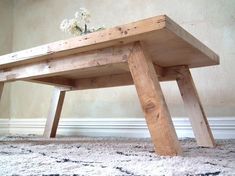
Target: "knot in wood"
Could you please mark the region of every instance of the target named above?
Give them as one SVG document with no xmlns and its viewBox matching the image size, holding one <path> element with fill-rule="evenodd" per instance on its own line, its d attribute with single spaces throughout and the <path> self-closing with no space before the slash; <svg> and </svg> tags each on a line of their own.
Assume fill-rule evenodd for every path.
<svg viewBox="0 0 235 176">
<path fill-rule="evenodd" d="M 148 100 L 144 105 L 143 107 L 144 111 L 144 112 L 149 113 L 155 110 L 156 109 L 156 105 L 152 100 Z"/>
</svg>

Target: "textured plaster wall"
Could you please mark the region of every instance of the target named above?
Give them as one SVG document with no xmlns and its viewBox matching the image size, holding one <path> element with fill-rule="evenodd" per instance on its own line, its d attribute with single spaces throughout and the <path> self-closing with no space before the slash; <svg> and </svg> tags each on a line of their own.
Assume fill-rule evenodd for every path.
<svg viewBox="0 0 235 176">
<path fill-rule="evenodd" d="M 235 1 L 229 0 L 146 0 L 65 0 L 61 1 L 55 0 L 15 0 L 13 6 L 14 21 L 12 50 L 15 51 L 70 37 L 59 31 L 59 24 L 63 18 L 72 17 L 75 11 L 81 7 L 87 7 L 92 13 L 92 26 L 101 25 L 103 24 L 108 27 L 130 22 L 141 19 L 162 14 L 166 14 L 220 55 L 221 59 L 221 66 L 196 69 L 192 71 L 199 93 L 208 116 L 235 116 L 235 96 L 234 92 L 235 86 L 234 70 L 235 62 Z M 66 95 L 65 103 L 62 114 L 62 118 L 81 117 L 143 117 L 134 86 L 125 87 L 71 92 Z M 30 118 L 45 117 L 48 111 L 52 88 L 48 86 L 43 86 L 36 84 L 18 82 L 11 85 L 11 118 Z M 186 116 L 178 89 L 174 82 L 161 84 L 172 115 L 173 116 Z"/>
<path fill-rule="evenodd" d="M 13 17 L 12 19 L 13 15 L 12 10 L 13 2 L 8 0 L 0 0 L 0 55 L 5 54 L 11 52 L 12 48 L 12 39 Z M 3 92 L 2 97 L 0 104 L 0 118 L 9 118 L 10 116 L 10 88 L 11 88 L 10 84 L 6 84 Z"/>
</svg>

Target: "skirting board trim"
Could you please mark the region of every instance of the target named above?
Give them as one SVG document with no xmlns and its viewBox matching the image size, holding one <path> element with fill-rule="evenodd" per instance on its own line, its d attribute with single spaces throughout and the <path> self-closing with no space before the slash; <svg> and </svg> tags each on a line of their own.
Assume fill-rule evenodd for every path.
<svg viewBox="0 0 235 176">
<path fill-rule="evenodd" d="M 58 129 L 58 135 L 69 136 L 95 136 L 130 137 L 143 138 L 150 137 L 145 120 L 144 118 L 69 118 L 63 119 L 63 117 L 60 121 Z M 0 134 L 35 134 L 42 135 L 44 128 L 46 120 L 45 118 L 37 118 L 33 119 L 0 119 Z M 209 123 L 212 130 L 213 134 L 216 139 L 224 139 L 235 138 L 235 117 L 221 117 L 219 118 L 208 118 Z M 194 137 L 192 129 L 188 118 L 173 118 L 173 122 L 178 136 L 179 138 L 190 137 Z"/>
</svg>

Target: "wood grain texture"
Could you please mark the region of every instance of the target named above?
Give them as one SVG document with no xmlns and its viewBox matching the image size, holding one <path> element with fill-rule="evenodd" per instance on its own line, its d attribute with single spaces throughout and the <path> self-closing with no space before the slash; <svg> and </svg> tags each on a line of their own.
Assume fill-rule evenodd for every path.
<svg viewBox="0 0 235 176">
<path fill-rule="evenodd" d="M 209 48 L 201 42 L 196 38 L 189 33 L 181 27 L 171 19 L 167 16 L 166 17 L 166 29 L 170 31 L 188 43 L 189 43 L 199 51 L 208 57 L 207 60 L 207 62 L 211 62 L 211 64 L 215 63 L 219 64 L 220 62 L 219 56 L 215 53 Z M 195 61 L 190 64 L 181 64 L 184 65 L 188 65 L 188 67 L 197 67 L 197 63 L 196 62 L 200 59 L 195 57 Z M 203 66 L 203 63 L 198 62 L 198 66 Z M 193 66 L 190 65 L 192 64 Z M 208 59 L 209 57 L 209 61 Z M 181 56 L 182 58 L 182 55 Z"/>
<path fill-rule="evenodd" d="M 43 84 L 55 86 L 62 87 L 67 87 L 69 91 L 71 89 L 75 86 L 75 80 L 67 78 L 66 78 L 59 76 L 55 76 L 53 77 L 49 77 L 41 78 L 30 80 L 31 82 Z"/>
<path fill-rule="evenodd" d="M 0 56 L 0 69 L 6 68 L 10 68 L 14 66 L 48 60 L 49 59 L 54 58 L 63 57 L 93 50 L 105 48 L 118 45 L 121 45 L 137 41 L 141 41 L 144 47 L 150 54 L 152 56 L 153 62 L 163 67 L 182 65 L 188 65 L 190 68 L 204 66 L 219 64 L 219 57 L 211 50 L 203 44 L 168 17 L 166 15 L 162 15 L 111 28 L 81 36 L 76 37 L 40 46 L 6 55 Z"/>
<path fill-rule="evenodd" d="M 30 80 L 32 82 L 55 86 L 66 87 L 68 92 L 69 91 L 88 89 L 92 89 L 110 87 L 122 86 L 133 85 L 133 80 L 128 67 L 128 72 L 120 74 L 116 74 L 104 75 L 99 76 L 99 74 L 96 76 L 85 78 L 77 78 L 77 76 L 75 73 L 67 75 L 57 76 L 51 77 L 41 78 Z M 183 67 L 181 66 L 171 67 L 165 68 L 159 67 L 161 66 L 154 65 L 158 78 L 159 81 L 174 81 L 182 75 L 179 74 L 179 70 Z"/>
<path fill-rule="evenodd" d="M 26 63 L 30 63 L 39 61 L 47 59 L 52 57 L 54 58 L 88 51 L 93 50 L 104 48 L 116 45 L 128 43 L 138 40 L 137 36 L 142 37 L 143 33 L 147 33 L 158 29 L 162 29 L 165 25 L 165 15 L 150 18 L 146 20 L 143 20 L 111 28 L 96 32 L 90 33 L 89 34 L 72 38 L 55 42 L 40 46 L 5 55 L 0 56 L 0 68 L 4 68 L 10 66 Z"/>
<path fill-rule="evenodd" d="M 141 43 L 136 43 L 133 51 L 128 60 L 130 71 L 132 75 L 133 79 L 142 107 L 151 136 L 151 138 L 154 144 L 156 153 L 160 155 L 169 155 L 173 156 L 176 155 L 180 155 L 182 151 L 174 128 L 172 120 L 161 89 L 153 64 L 150 58 L 145 57 L 145 55 L 140 44 Z"/>
<path fill-rule="evenodd" d="M 6 69 L 1 70 L 0 77 L 0 82 L 14 81 L 19 80 L 28 80 L 46 77 L 62 75 L 74 73 L 79 79 L 79 76 L 84 77 L 91 75 L 96 75 L 100 73 L 104 74 L 108 74 L 118 72 L 128 72 L 124 68 L 122 69 L 120 63 L 127 63 L 127 59 L 133 46 L 131 43 L 130 45 L 126 45 L 108 48 L 86 52 L 62 57 L 53 59 L 50 59 L 34 63 L 22 65 L 17 66 Z M 113 64 L 120 65 L 115 70 Z"/>
<path fill-rule="evenodd" d="M 192 126 L 195 137 L 199 146 L 209 147 L 213 147 L 215 146 L 215 142 L 210 128 L 204 111 L 197 92 L 196 88 L 194 84 L 193 79 L 189 70 L 188 67 L 186 67 L 180 71 L 181 76 L 177 81 L 184 103 L 186 110 L 188 113 Z"/>
<path fill-rule="evenodd" d="M 54 90 L 52 98 L 46 123 L 43 136 L 46 138 L 55 137 L 56 135 L 57 130 L 60 117 L 64 100 L 65 96 L 65 91 L 62 87 L 62 89 L 59 87 L 55 87 Z"/>
<path fill-rule="evenodd" d="M 0 82 L 0 101 L 1 99 L 4 87 L 4 83 L 2 82 Z"/>
</svg>

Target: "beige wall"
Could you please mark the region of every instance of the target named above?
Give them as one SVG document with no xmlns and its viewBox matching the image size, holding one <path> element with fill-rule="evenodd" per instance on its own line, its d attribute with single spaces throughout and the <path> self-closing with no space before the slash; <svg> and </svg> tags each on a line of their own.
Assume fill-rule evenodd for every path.
<svg viewBox="0 0 235 176">
<path fill-rule="evenodd" d="M 13 13 L 12 5 L 13 7 L 13 2 L 8 0 L 0 0 L 0 55 L 5 54 L 11 52 L 12 48 L 12 40 L 13 22 Z M 2 96 L 2 99 L 0 103 L 0 118 L 9 118 L 10 116 L 10 92 L 11 88 L 10 84 L 7 84 L 4 89 Z"/>
<path fill-rule="evenodd" d="M 195 69 L 192 72 L 207 114 L 214 117 L 221 116 L 235 116 L 235 96 L 234 92 L 235 86 L 235 72 L 233 68 L 235 64 L 235 54 L 234 50 L 235 46 L 235 1 L 225 0 L 144 0 L 62 0 L 15 0 L 13 6 L 14 21 L 12 50 L 15 51 L 70 37 L 62 33 L 59 29 L 59 24 L 63 18 L 72 17 L 75 11 L 81 7 L 87 7 L 92 13 L 92 26 L 101 25 L 103 24 L 109 27 L 161 14 L 166 14 L 220 55 L 221 59 L 221 66 Z M 91 117 L 143 117 L 134 87 L 130 86 L 128 87 L 71 92 L 67 94 L 64 107 L 62 114 L 62 118 L 80 117 L 80 118 Z M 28 83 L 19 82 L 11 84 L 11 93 L 10 97 L 11 103 L 11 118 L 36 118 L 45 117 L 47 113 L 52 89 L 51 87 Z M 186 116 L 183 107 L 179 92 L 174 82 L 162 84 L 172 116 Z"/>
<path fill-rule="evenodd" d="M 10 53 L 12 49 L 12 39 L 13 21 L 13 8 L 12 10 L 13 2 L 10 0 L 0 0 L 0 55 Z"/>
</svg>

